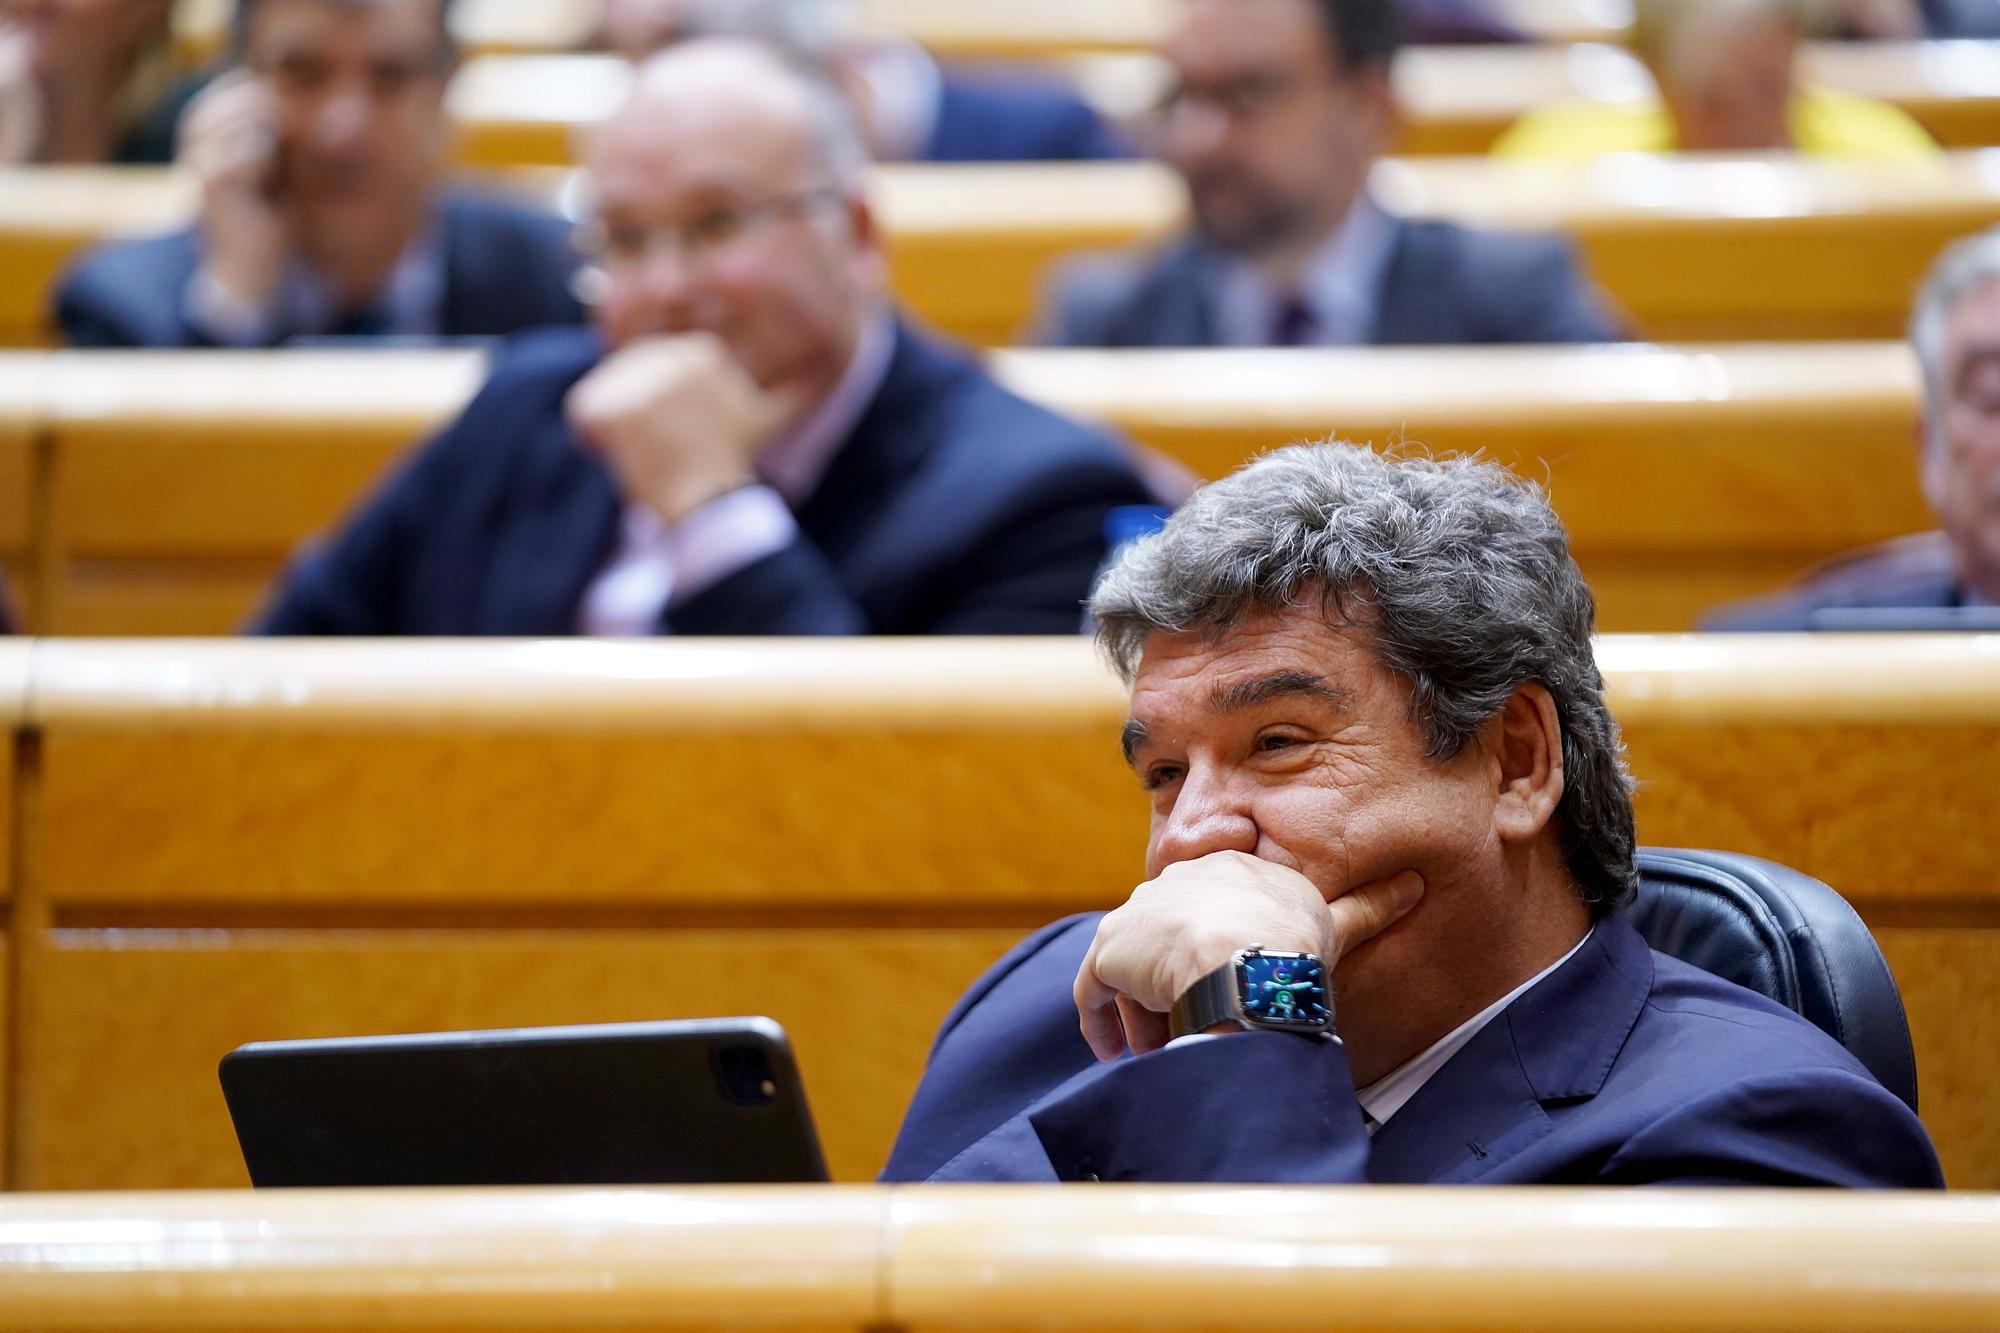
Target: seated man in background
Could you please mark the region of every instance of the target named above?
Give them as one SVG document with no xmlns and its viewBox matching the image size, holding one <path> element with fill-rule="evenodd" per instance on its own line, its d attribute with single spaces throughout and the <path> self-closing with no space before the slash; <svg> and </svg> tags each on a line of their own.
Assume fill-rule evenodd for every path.
<svg viewBox="0 0 2000 1333">
<path fill-rule="evenodd" d="M 883 161 L 997 161 L 1106 159 L 1130 156 L 1133 148 L 1070 88 L 1057 79 L 995 69 L 979 73 L 944 67 L 915 41 L 862 38 L 849 0 L 601 0 L 600 41 L 635 62 L 677 41 L 706 36 L 735 36 L 769 43 L 792 58 L 821 69 L 850 96 L 874 158 Z"/>
<path fill-rule="evenodd" d="M 1652 75 L 1660 96 L 1634 103 L 1573 99 L 1528 112 L 1494 144 L 1495 155 L 1522 160 L 1576 160 L 1614 152 L 1736 152 L 1796 151 L 1819 157 L 1923 160 L 1942 151 L 1925 130 L 1900 108 L 1796 80 L 1797 53 L 1806 31 L 1806 0 L 1636 0 L 1631 46 Z"/>
<path fill-rule="evenodd" d="M 56 292 L 56 319 L 69 343 L 84 346 L 271 346 L 302 338 L 491 336 L 582 317 L 569 287 L 576 261 L 561 220 L 548 213 L 440 187 L 449 133 L 442 98 L 454 63 L 446 0 L 240 0 L 234 37 L 241 68 L 208 85 L 189 108 L 181 129 L 181 162 L 201 186 L 198 224 L 162 237 L 111 244 L 83 258 Z"/>
<path fill-rule="evenodd" d="M 1637 885 L 1630 786 L 1591 644 L 1593 604 L 1556 518 L 1536 489 L 1481 460 L 1393 460 L 1350 445 L 1282 449 L 1199 491 L 1159 534 L 1127 548 L 1091 600 L 1100 642 L 1132 689 L 1123 747 L 1152 804 L 1145 882 L 1114 912 L 1056 922 L 1007 954 L 947 1018 L 885 1171 L 886 1179 L 1451 1183 L 1695 1183 L 1941 1186 L 1940 1169 L 1921 1123 L 1835 1040 L 1784 1007 L 1651 949 L 1618 911 Z"/>
<path fill-rule="evenodd" d="M 170 51 L 172 0 L 0 0 L 0 163 L 86 164 L 164 160 L 160 145 L 171 140 L 171 92 L 175 74 Z"/>
<path fill-rule="evenodd" d="M 1038 336 L 1047 343 L 1076 346 L 1219 346 L 1551 342 L 1616 339 L 1620 328 L 1561 240 L 1480 232 L 1447 223 L 1390 217 L 1368 193 L 1368 172 L 1391 138 L 1396 116 L 1390 69 L 1401 38 L 1395 0 L 1182 0 L 1181 20 L 1164 47 L 1176 80 L 1161 113 L 1159 148 L 1186 183 L 1194 232 L 1160 252 L 1082 261 L 1060 273 Z"/>
<path fill-rule="evenodd" d="M 1943 530 L 1900 539 L 1845 557 L 1783 594 L 1722 609 L 1705 620 L 1703 628 L 1719 630 L 1804 630 L 1840 612 L 1881 609 L 1938 610 L 1938 625 L 1950 625 L 1953 608 L 1989 608 L 2000 616 L 2000 227 L 1950 246 L 1935 263 L 1917 298 L 1910 336 L 1922 373 L 1923 405 L 1919 427 L 1921 484 Z"/>
<path fill-rule="evenodd" d="M 1114 509 L 1151 500 L 1114 441 L 1008 394 L 968 362 L 896 321 L 885 294 L 885 262 L 866 190 L 866 153 L 838 91 L 761 46 L 727 39 L 684 43 L 640 67 L 630 99 L 602 128 L 591 158 L 598 212 L 585 240 L 598 262 L 600 333 L 549 330 L 510 347 L 467 412 L 407 463 L 330 542 L 299 561 L 262 624 L 266 632 L 374 634 L 768 634 L 1075 633 Z"/>
</svg>

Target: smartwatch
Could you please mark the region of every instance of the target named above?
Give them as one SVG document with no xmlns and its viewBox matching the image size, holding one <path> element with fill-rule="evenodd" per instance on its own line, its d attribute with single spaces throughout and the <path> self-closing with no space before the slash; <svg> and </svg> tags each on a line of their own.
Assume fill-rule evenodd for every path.
<svg viewBox="0 0 2000 1333">
<path fill-rule="evenodd" d="M 1169 1017 L 1170 1035 L 1175 1038 L 1203 1032 L 1225 1022 L 1246 1030 L 1273 1030 L 1315 1035 L 1333 1032 L 1333 1004 L 1323 960 L 1311 953 L 1268 951 L 1255 944 L 1234 954 L 1228 962 L 1196 981 L 1174 1004 Z"/>
</svg>

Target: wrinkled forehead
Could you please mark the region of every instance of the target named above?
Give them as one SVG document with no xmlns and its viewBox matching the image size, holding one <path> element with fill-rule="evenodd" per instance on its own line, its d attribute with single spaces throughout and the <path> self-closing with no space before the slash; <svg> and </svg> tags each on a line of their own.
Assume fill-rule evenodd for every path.
<svg viewBox="0 0 2000 1333">
<path fill-rule="evenodd" d="M 443 0 L 259 0 L 244 33 L 246 55 L 266 57 L 298 54 L 327 55 L 360 45 L 373 52 L 424 59 L 438 52 L 445 43 L 441 28 Z"/>
<path fill-rule="evenodd" d="M 605 122 L 595 138 L 591 155 L 593 191 L 601 209 L 669 212 L 721 198 L 759 198 L 817 184 L 815 145 L 807 108 L 800 102 L 755 91 L 670 87 L 645 89 Z"/>
</svg>

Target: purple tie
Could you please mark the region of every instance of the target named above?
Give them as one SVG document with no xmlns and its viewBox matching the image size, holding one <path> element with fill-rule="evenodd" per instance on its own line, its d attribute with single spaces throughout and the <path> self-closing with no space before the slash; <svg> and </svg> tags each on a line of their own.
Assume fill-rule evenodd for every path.
<svg viewBox="0 0 2000 1333">
<path fill-rule="evenodd" d="M 1317 322 L 1311 309 L 1300 295 L 1291 295 L 1281 300 L 1275 313 L 1271 328 L 1270 345 L 1281 347 L 1298 347 L 1310 345 L 1317 330 Z"/>
</svg>

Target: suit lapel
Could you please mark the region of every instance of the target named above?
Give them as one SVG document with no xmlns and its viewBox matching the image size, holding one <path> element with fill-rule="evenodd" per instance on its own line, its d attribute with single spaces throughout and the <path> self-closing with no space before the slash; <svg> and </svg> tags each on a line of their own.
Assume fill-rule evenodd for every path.
<svg viewBox="0 0 2000 1333">
<path fill-rule="evenodd" d="M 1128 1056 L 1109 1063 L 1093 1060 L 1006 1121 L 962 1150 L 929 1177 L 930 1181 L 1053 1181 L 1058 1179 L 1031 1117 L 1043 1107 L 1082 1089 L 1132 1057 Z"/>
<path fill-rule="evenodd" d="M 1465 1183 L 1485 1177 L 1554 1128 L 1548 1109 L 1588 1099 L 1600 1091 L 1643 1009 L 1653 981 L 1652 953 L 1628 923 L 1616 917 L 1600 921 L 1587 942 L 1561 967 L 1509 1006 L 1439 1070 L 1375 1137 L 1371 1145 L 1370 1176 L 1379 1183 Z"/>
<path fill-rule="evenodd" d="M 1422 336 L 1429 305 L 1437 301 L 1437 293 L 1428 287 L 1428 275 L 1424 273 L 1419 234 L 1400 217 L 1385 215 L 1393 234 L 1375 302 L 1372 326 L 1365 341 L 1372 345 L 1407 345 L 1431 340 Z"/>
<path fill-rule="evenodd" d="M 609 473 L 584 451 L 559 417 L 543 427 L 536 446 L 542 455 L 537 466 L 526 469 L 506 508 L 520 515 L 497 534 L 490 576 L 483 580 L 477 632 L 533 636 L 574 634 L 578 612 L 591 580 L 609 561 L 616 543 L 622 504 Z"/>
</svg>

